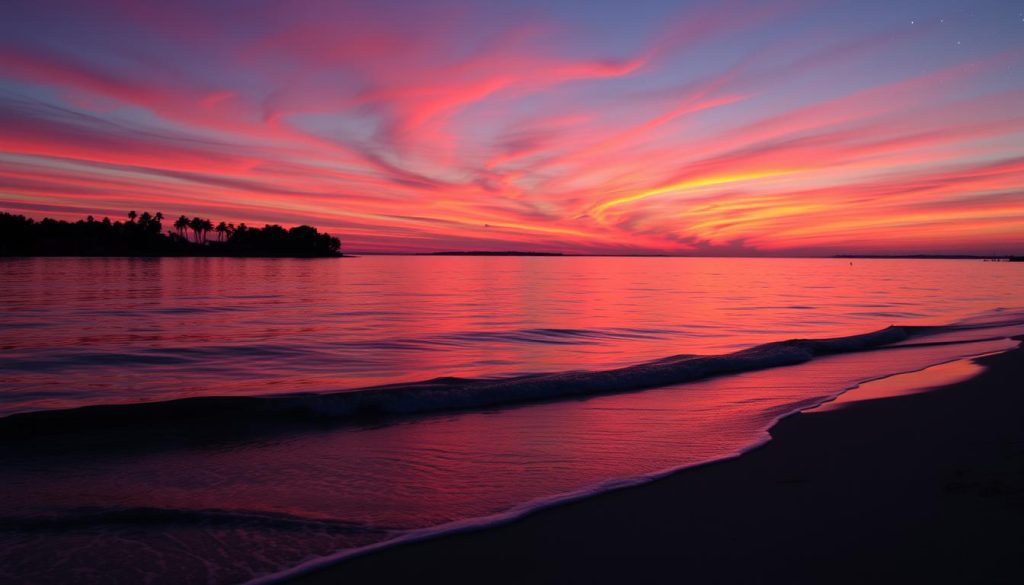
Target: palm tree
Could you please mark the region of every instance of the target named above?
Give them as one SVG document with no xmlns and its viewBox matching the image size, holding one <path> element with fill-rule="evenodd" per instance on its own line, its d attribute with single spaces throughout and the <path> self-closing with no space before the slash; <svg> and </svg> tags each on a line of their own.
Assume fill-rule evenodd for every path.
<svg viewBox="0 0 1024 585">
<path fill-rule="evenodd" d="M 206 236 L 208 232 L 214 229 L 212 222 L 208 219 L 202 220 L 202 225 L 203 243 L 206 243 Z"/>
<path fill-rule="evenodd" d="M 135 220 L 137 216 L 137 213 L 133 210 L 131 210 L 128 214 L 129 221 L 133 223 L 134 223 Z"/>
<path fill-rule="evenodd" d="M 215 228 L 217 232 L 218 236 L 218 241 L 222 242 L 225 240 L 228 229 L 227 224 L 222 220 Z"/>
<path fill-rule="evenodd" d="M 198 217 L 193 217 L 189 222 L 189 226 L 194 233 L 196 243 L 200 243 L 200 235 L 203 228 L 203 220 Z"/>
<path fill-rule="evenodd" d="M 182 215 L 174 222 L 174 227 L 177 231 L 179 235 L 184 238 L 186 231 L 190 226 L 189 220 L 186 216 Z"/>
</svg>

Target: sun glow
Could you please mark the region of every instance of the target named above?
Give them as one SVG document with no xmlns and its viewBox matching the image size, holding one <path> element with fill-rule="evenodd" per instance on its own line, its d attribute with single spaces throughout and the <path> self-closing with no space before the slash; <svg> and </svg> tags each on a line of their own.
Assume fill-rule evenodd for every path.
<svg viewBox="0 0 1024 585">
<path fill-rule="evenodd" d="M 267 5 L 225 23 L 215 35 L 202 24 L 222 20 L 207 4 L 187 2 L 124 11 L 112 5 L 88 9 L 69 2 L 58 21 L 48 11 L 26 11 L 23 26 L 0 21 L 0 208 L 37 217 L 123 216 L 129 208 L 222 218 L 237 223 L 311 224 L 341 237 L 347 251 L 515 250 L 589 253 L 812 254 L 863 252 L 1017 253 L 1024 245 L 1024 124 L 1018 110 L 1024 96 L 1024 70 L 1013 67 L 1024 53 L 1017 30 L 996 35 L 998 15 L 978 6 L 979 22 L 912 27 L 901 17 L 861 25 L 850 8 L 797 4 L 785 9 L 735 1 L 681 10 L 655 7 L 616 17 L 583 21 L 559 2 L 534 11 L 459 0 L 430 8 L 386 1 L 364 5 L 325 3 L 299 11 Z M 978 40 L 958 46 L 951 42 L 955 30 Z"/>
<path fill-rule="evenodd" d="M 741 183 L 771 177 L 783 176 L 796 171 L 780 171 L 765 171 L 723 176 L 716 176 L 687 180 L 625 196 L 602 203 L 594 208 L 593 212 L 596 217 L 603 219 L 609 209 L 656 196 L 672 193 L 680 194 L 686 191 L 695 190 L 705 187 L 718 186 L 736 183 Z"/>
</svg>

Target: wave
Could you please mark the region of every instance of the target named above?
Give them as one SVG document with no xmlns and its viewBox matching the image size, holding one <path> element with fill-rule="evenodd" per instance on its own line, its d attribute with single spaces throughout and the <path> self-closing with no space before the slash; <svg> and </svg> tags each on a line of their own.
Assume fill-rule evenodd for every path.
<svg viewBox="0 0 1024 585">
<path fill-rule="evenodd" d="M 61 531 L 84 528 L 94 529 L 106 526 L 141 526 L 193 525 L 227 527 L 262 528 L 287 531 L 301 531 L 316 530 L 335 533 L 390 535 L 394 530 L 332 519 L 312 518 L 276 513 L 223 509 L 188 509 L 153 507 L 105 508 L 87 508 L 66 509 L 49 515 L 19 516 L 0 516 L 0 531 L 34 532 L 45 531 Z"/>
<path fill-rule="evenodd" d="M 205 396 L 146 403 L 93 405 L 70 409 L 16 413 L 0 419 L 0 436 L 42 435 L 93 430 L 115 430 L 125 428 L 150 429 L 157 425 L 210 422 L 223 426 L 254 423 L 287 423 L 346 420 L 497 407 L 548 400 L 582 398 L 608 393 L 636 391 L 685 383 L 710 377 L 802 363 L 820 356 L 933 343 L 961 343 L 972 340 L 960 336 L 948 342 L 940 335 L 930 342 L 918 338 L 943 333 L 1021 325 L 1022 315 L 1015 314 L 939 327 L 892 326 L 865 334 L 823 339 L 797 339 L 769 343 L 722 355 L 679 355 L 614 369 L 594 371 L 574 371 L 500 378 L 475 379 L 444 377 L 421 382 L 387 385 L 346 391 L 248 396 Z"/>
<path fill-rule="evenodd" d="M 611 479 L 574 490 L 520 503 L 504 511 L 483 516 L 466 518 L 439 525 L 395 532 L 394 537 L 361 546 L 339 550 L 331 554 L 312 558 L 297 565 L 247 581 L 245 585 L 277 585 L 337 564 L 348 559 L 365 555 L 381 550 L 447 535 L 469 532 L 505 525 L 541 511 L 607 492 L 644 485 L 686 470 L 712 465 L 740 457 L 767 444 L 772 438 L 771 430 L 783 419 L 830 402 L 832 398 L 817 396 L 780 405 L 765 412 L 766 419 L 760 438 L 731 453 L 694 463 L 669 467 L 658 471 Z M 911 329 L 911 337 L 918 334 L 926 335 L 938 329 L 943 332 L 980 328 L 972 326 L 962 328 L 953 326 L 949 329 L 926 327 Z M 865 383 L 889 377 L 885 375 L 875 378 L 866 378 L 855 384 L 844 387 L 843 391 L 851 390 Z M 935 345 L 934 343 L 910 343 L 891 347 L 917 347 Z M 1005 335 L 968 340 L 967 343 L 994 339 L 1007 339 Z M 1024 336 L 1019 329 L 1010 333 L 1014 339 L 1024 341 Z M 983 353 L 956 359 L 975 359 L 992 353 Z M 963 341 L 943 341 L 935 343 L 947 344 L 966 343 Z M 1023 326 L 1024 322 L 1011 322 L 1002 325 Z"/>
<path fill-rule="evenodd" d="M 503 331 L 471 331 L 417 338 L 390 338 L 366 340 L 332 341 L 330 347 L 313 343 L 296 344 L 294 341 L 286 346 L 272 340 L 262 343 L 247 343 L 239 345 L 216 343 L 205 343 L 201 345 L 174 345 L 135 348 L 121 347 L 116 350 L 84 351 L 78 347 L 49 348 L 39 351 L 21 351 L 18 357 L 0 365 L 0 371 L 19 372 L 43 372 L 72 368 L 131 366 L 185 366 L 208 367 L 213 359 L 222 363 L 243 358 L 247 360 L 301 359 L 305 363 L 327 363 L 338 354 L 350 350 L 365 353 L 397 351 L 438 352 L 453 347 L 478 346 L 482 344 L 573 345 L 597 344 L 609 340 L 639 340 L 664 339 L 682 332 L 664 329 L 620 328 L 592 329 L 549 328 L 529 328 Z M 33 324 L 17 324 L 11 327 L 29 327 Z"/>
</svg>

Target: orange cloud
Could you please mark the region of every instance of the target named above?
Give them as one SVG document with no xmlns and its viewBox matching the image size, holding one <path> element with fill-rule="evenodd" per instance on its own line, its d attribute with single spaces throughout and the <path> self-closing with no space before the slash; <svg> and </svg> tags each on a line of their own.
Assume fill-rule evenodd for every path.
<svg viewBox="0 0 1024 585">
<path fill-rule="evenodd" d="M 1024 247 L 1022 82 L 1011 72 L 1023 52 L 1015 46 L 985 46 L 970 54 L 935 50 L 943 29 L 834 28 L 835 40 L 793 15 L 814 13 L 818 23 L 834 18 L 809 3 L 766 8 L 729 3 L 654 19 L 578 22 L 541 11 L 511 10 L 505 19 L 463 2 L 393 11 L 373 6 L 322 4 L 297 12 L 268 4 L 212 29 L 208 6 L 186 2 L 172 6 L 123 7 L 99 39 L 89 30 L 42 30 L 31 36 L 11 34 L 0 50 L 0 206 L 34 215 L 118 214 L 130 208 L 212 216 L 229 221 L 311 223 L 339 234 L 351 251 L 417 251 L 447 249 L 546 249 L 566 252 L 751 253 L 804 254 L 867 251 L 1018 252 Z"/>
</svg>

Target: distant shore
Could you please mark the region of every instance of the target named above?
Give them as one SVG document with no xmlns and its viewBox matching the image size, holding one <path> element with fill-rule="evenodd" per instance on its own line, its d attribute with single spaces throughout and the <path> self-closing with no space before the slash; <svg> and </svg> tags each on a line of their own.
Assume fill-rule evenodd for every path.
<svg viewBox="0 0 1024 585">
<path fill-rule="evenodd" d="M 644 254 L 580 253 L 513 251 L 445 251 L 423 252 L 386 252 L 360 251 L 356 253 L 361 256 L 484 256 L 562 257 L 569 258 L 583 257 L 604 258 L 667 258 L 686 259 L 701 258 L 716 259 L 739 258 L 776 259 L 789 259 L 796 258 L 850 260 L 861 259 L 874 259 L 961 260 L 1016 262 L 1024 262 L 1024 256 L 1001 255 L 993 256 L 971 255 L 931 255 L 927 254 L 905 255 L 862 255 L 850 254 L 823 256 L 786 256 L 760 255 L 738 256 L 663 254 L 650 253 Z"/>
<path fill-rule="evenodd" d="M 1024 256 L 1000 255 L 991 256 L 973 255 L 914 254 L 912 255 L 863 255 L 843 254 L 833 256 L 833 258 L 842 259 L 924 259 L 953 260 L 973 260 L 996 261 L 1024 262 Z"/>
<path fill-rule="evenodd" d="M 296 583 L 315 584 L 348 582 L 571 583 L 668 582 L 723 583 L 861 583 L 866 582 L 1017 583 L 1024 581 L 1024 428 L 1024 395 L 1019 385 L 1024 376 L 1024 348 L 975 360 L 987 368 L 975 378 L 919 394 L 852 403 L 841 409 L 794 415 L 774 426 L 769 444 L 738 458 L 687 470 L 647 485 L 611 492 L 533 514 L 510 524 L 386 548 L 292 580 Z"/>
<path fill-rule="evenodd" d="M 221 222 L 216 225 L 209 219 L 181 216 L 173 222 L 174 231 L 165 231 L 163 213 L 127 213 L 127 221 L 112 221 L 106 217 L 98 220 L 92 216 L 73 222 L 46 218 L 38 221 L 24 216 L 0 212 L 0 257 L 269 257 L 292 258 L 332 258 L 343 257 L 340 240 L 311 226 L 302 225 L 286 229 L 279 225 L 269 224 L 259 228 Z"/>
<path fill-rule="evenodd" d="M 563 256 L 566 254 L 555 252 L 540 252 L 518 251 L 441 251 L 437 252 L 422 253 L 417 255 L 444 256 Z"/>
</svg>

